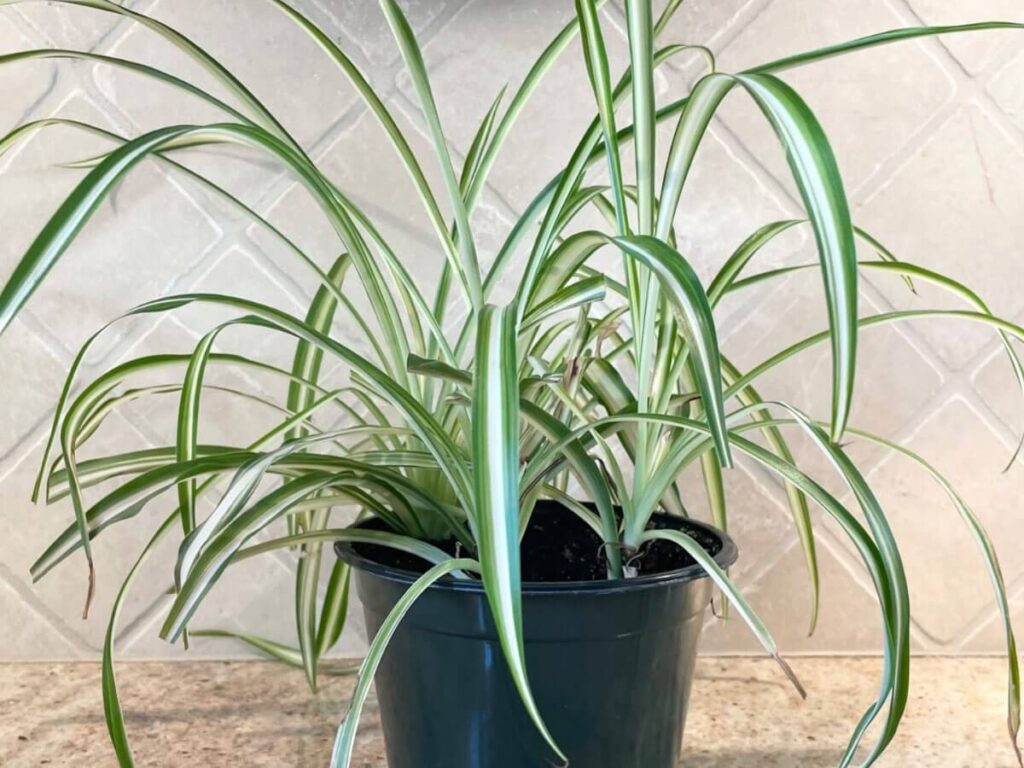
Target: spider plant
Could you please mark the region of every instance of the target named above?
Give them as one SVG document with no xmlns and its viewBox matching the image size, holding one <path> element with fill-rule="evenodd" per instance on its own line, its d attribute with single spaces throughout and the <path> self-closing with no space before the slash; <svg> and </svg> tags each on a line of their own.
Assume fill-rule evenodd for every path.
<svg viewBox="0 0 1024 768">
<path fill-rule="evenodd" d="M 221 123 L 169 125 L 132 138 L 59 115 L 21 125 L 0 140 L 0 153 L 56 125 L 109 140 L 110 151 L 74 164 L 87 172 L 44 226 L 0 292 L 0 330 L 7 326 L 116 186 L 142 161 L 154 162 L 232 206 L 285 247 L 289 270 L 314 276 L 319 286 L 303 317 L 232 295 L 196 292 L 159 298 L 132 308 L 88 339 L 70 369 L 40 464 L 33 501 L 70 500 L 75 518 L 31 569 L 36 580 L 79 551 L 88 566 L 87 608 L 96 588 L 91 540 L 113 524 L 141 524 L 140 512 L 164 493 L 174 495 L 177 508 L 157 525 L 116 596 L 103 649 L 103 693 L 108 729 L 121 766 L 134 764 L 116 687 L 112 648 L 120 608 L 134 578 L 160 540 L 179 542 L 172 603 L 160 634 L 169 640 L 186 639 L 195 609 L 230 565 L 278 549 L 295 549 L 297 648 L 243 635 L 254 646 L 302 670 L 315 687 L 320 662 L 340 637 L 348 600 L 348 568 L 322 559 L 322 545 L 341 539 L 397 548 L 434 564 L 413 585 L 372 642 L 334 748 L 333 765 L 348 765 L 362 705 L 388 639 L 414 600 L 440 578 L 481 578 L 521 701 L 556 755 L 561 753 L 532 697 L 521 639 L 519 542 L 537 500 L 551 497 L 569 505 L 602 538 L 608 579 L 630 578 L 629 557 L 657 538 L 672 541 L 702 565 L 733 608 L 794 681 L 765 625 L 710 556 L 686 533 L 648 527 L 658 509 L 685 515 L 687 504 L 677 478 L 690 465 L 699 465 L 715 524 L 726 529 L 725 477 L 736 453 L 766 467 L 782 481 L 809 573 L 811 629 L 816 621 L 819 589 L 811 503 L 817 505 L 849 535 L 876 589 L 883 626 L 884 667 L 877 696 L 856 726 L 839 764 L 851 764 L 871 723 L 882 720 L 862 764 L 871 765 L 894 737 L 908 698 L 910 603 L 898 546 L 876 495 L 840 445 L 844 435 L 880 443 L 921 464 L 942 486 L 983 553 L 1003 620 L 1008 651 L 1008 727 L 1015 746 L 1020 719 L 1019 671 L 1004 586 L 993 546 L 968 505 L 922 457 L 849 425 L 860 329 L 923 318 L 950 317 L 987 326 L 1002 339 L 1015 377 L 1024 384 L 1024 371 L 1010 343 L 1024 328 L 996 317 L 968 287 L 923 266 L 902 261 L 853 224 L 835 157 L 810 107 L 781 77 L 784 71 L 848 53 L 927 36 L 1021 27 L 1000 22 L 891 30 L 724 74 L 706 47 L 662 38 L 682 0 L 669 0 L 656 15 L 649 0 L 626 0 L 630 66 L 614 76 L 606 52 L 598 0 L 576 0 L 576 17 L 560 30 L 515 89 L 498 93 L 460 163 L 452 156 L 418 43 L 397 1 L 380 0 L 420 106 L 434 156 L 420 158 L 366 76 L 328 34 L 284 0 L 265 0 L 308 34 L 358 92 L 399 158 L 433 229 L 444 266 L 428 286 L 419 283 L 373 219 L 336 185 L 248 86 L 189 37 L 154 18 L 109 0 L 53 0 L 121 17 L 173 45 L 217 81 L 219 94 L 140 62 L 76 50 L 35 50 L 4 54 L 0 63 L 49 58 L 102 62 L 177 89 L 223 113 Z M 712 116 L 732 92 L 754 101 L 778 137 L 806 210 L 806 219 L 768 222 L 734 248 L 706 288 L 678 247 L 674 224 L 688 175 Z M 557 176 L 546 180 L 496 251 L 481 258 L 470 222 L 506 138 L 544 75 L 579 35 L 596 114 Z M 722 355 L 713 312 L 723 297 L 778 280 L 796 269 L 821 271 L 828 327 L 743 371 Z M 319 264 L 287 236 L 287 222 L 272 222 L 189 164 L 185 150 L 228 145 L 271 159 L 297 179 L 337 234 L 337 260 Z M 97 336 L 127 317 L 155 318 L 195 304 L 227 309 L 233 317 L 210 328 L 190 354 L 152 354 L 120 362 L 89 381 L 80 381 L 83 359 Z M 276 408 L 281 415 L 273 429 L 244 445 L 210 445 L 199 439 L 209 370 L 248 369 L 279 380 L 281 398 L 220 388 L 223 393 Z M 168 396 L 178 399 L 176 436 L 167 446 L 81 460 L 77 457 L 107 417 L 130 401 Z M 832 358 L 832 410 L 822 421 L 758 392 L 764 374 L 819 344 L 829 344 Z M 915 310 L 860 316 L 856 285 L 861 269 L 940 286 L 965 302 L 964 310 Z M 249 356 L 217 352 L 220 335 L 243 326 L 295 344 L 290 371 Z M 809 265 L 757 272 L 757 258 L 764 246 L 796 226 L 812 231 L 819 259 Z M 788 433 L 801 433 L 818 448 L 850 490 L 857 509 L 849 509 L 793 461 Z M 657 104 L 654 73 L 671 59 L 697 53 L 708 67 L 685 96 Z M 338 526 L 336 512 L 353 506 L 388 523 L 386 532 Z M 361 330 L 371 348 L 364 355 L 331 335 L 336 314 Z M 344 364 L 350 378 L 343 387 L 323 387 L 320 373 L 327 361 Z M 656 127 L 674 127 L 665 162 L 656 162 Z M 511 301 L 494 299 L 500 280 L 520 275 Z M 598 269 L 594 255 L 616 253 L 622 268 Z M 87 502 L 86 491 L 112 479 L 116 487 Z M 874 257 L 857 263 L 855 240 L 865 240 Z M 465 555 L 455 559 L 436 546 L 450 538 Z M 594 230 L 579 223 L 594 210 L 605 224 Z M 441 185 L 427 182 L 427 162 L 440 169 Z M 215 499 L 205 518 L 197 511 L 202 498 Z M 583 495 L 597 512 L 572 500 Z"/>
</svg>

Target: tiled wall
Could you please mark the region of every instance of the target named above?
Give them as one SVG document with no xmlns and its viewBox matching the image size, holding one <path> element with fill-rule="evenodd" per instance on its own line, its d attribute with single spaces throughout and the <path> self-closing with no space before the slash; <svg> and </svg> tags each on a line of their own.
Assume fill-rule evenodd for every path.
<svg viewBox="0 0 1024 768">
<path fill-rule="evenodd" d="M 0 343 L 0 659 L 95 657 L 116 587 L 171 501 L 100 535 L 98 597 L 90 620 L 79 620 L 86 568 L 77 556 L 34 586 L 27 572 L 32 560 L 72 517 L 68 507 L 34 508 L 27 498 L 62 378 L 82 340 L 116 313 L 140 301 L 193 287 L 239 293 L 298 312 L 312 285 L 296 274 L 273 239 L 205 190 L 153 163 L 135 169 Z M 970 282 L 999 314 L 1024 321 L 1024 32 L 1001 32 L 901 44 L 787 73 L 827 127 L 839 158 L 857 221 L 903 258 Z M 940 320 L 921 320 L 864 331 L 854 423 L 920 450 L 951 478 L 996 539 L 1019 628 L 1024 628 L 1024 468 L 1004 472 L 1024 410 L 997 340 L 988 329 Z M 249 0 L 139 0 L 126 4 L 180 27 L 241 76 L 358 203 L 380 219 L 412 272 L 423 280 L 436 273 L 438 258 L 416 202 L 384 139 L 355 93 L 319 51 L 266 2 Z M 808 590 L 799 548 L 774 480 L 747 464 L 728 474 L 732 527 L 743 553 L 734 575 L 789 652 L 861 652 L 878 650 L 880 628 L 868 581 L 851 548 L 828 522 L 819 521 L 823 605 L 818 634 L 806 638 Z M 999 652 L 1000 632 L 981 560 L 957 514 L 927 474 L 884 450 L 854 442 L 850 449 L 878 491 L 901 544 L 911 582 L 918 650 L 953 652 Z M 726 72 L 791 52 L 895 27 L 997 18 L 1024 21 L 1020 0 L 689 0 L 665 39 L 710 45 Z M 457 159 L 461 160 L 496 88 L 518 79 L 574 5 L 569 0 L 409 0 L 408 13 L 421 41 Z M 706 277 L 742 238 L 767 221 L 802 215 L 783 155 L 756 109 L 736 95 L 711 127 L 677 222 L 682 248 Z M 217 120 L 211 109 L 107 65 L 40 59 L 0 66 L 0 132 L 41 116 L 62 115 L 131 135 L 163 124 Z M 578 50 L 572 47 L 539 89 L 492 175 L 477 221 L 480 251 L 486 255 L 545 179 L 565 159 L 593 109 Z M 68 128 L 48 127 L 0 158 L 0 276 L 6 274 L 79 173 L 57 165 L 97 154 L 106 144 Z M 210 79 L 138 26 L 108 14 L 32 2 L 0 9 L 0 52 L 61 46 L 145 61 L 209 85 Z M 727 302 L 719 316 L 726 351 L 742 366 L 824 327 L 819 278 L 809 271 Z M 398 55 L 374 0 L 296 0 L 366 68 L 425 159 L 429 150 Z M 199 624 L 291 639 L 293 590 L 287 554 L 248 563 L 215 590 Z M 325 263 L 334 255 L 332 239 L 301 191 L 282 172 L 246 156 L 220 163 L 203 154 L 195 160 Z M 125 605 L 118 631 L 120 653 L 137 657 L 181 655 L 156 637 L 175 552 L 171 543 L 156 550 Z M 88 359 L 85 374 L 144 352 L 188 350 L 217 317 L 187 313 L 156 323 L 126 320 L 103 335 Z M 95 450 L 169 443 L 174 407 L 136 402 L 112 416 Z M 829 356 L 819 349 L 766 379 L 761 391 L 826 415 Z M 864 314 L 956 303 L 923 282 L 916 296 L 892 276 L 867 271 L 861 284 Z M 213 400 L 204 435 L 250 434 L 263 413 Z M 759 258 L 764 268 L 813 259 L 808 233 L 797 231 Z M 704 648 L 723 652 L 755 649 L 740 623 L 713 624 Z M 683 56 L 658 74 L 659 98 L 682 94 L 697 66 Z M 285 365 L 291 350 L 286 343 L 240 334 L 225 342 Z M 610 2 L 604 12 L 614 67 L 625 62 L 624 13 Z M 217 656 L 241 652 L 223 641 L 196 642 L 196 653 Z M 350 654 L 364 646 L 357 615 L 341 651 Z M 824 479 L 829 469 L 804 445 L 797 456 Z"/>
</svg>

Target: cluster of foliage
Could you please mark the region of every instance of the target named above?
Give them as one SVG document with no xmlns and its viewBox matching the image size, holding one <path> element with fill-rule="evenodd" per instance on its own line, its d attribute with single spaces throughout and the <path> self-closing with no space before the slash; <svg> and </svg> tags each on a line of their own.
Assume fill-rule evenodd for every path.
<svg viewBox="0 0 1024 768">
<path fill-rule="evenodd" d="M 708 48 L 660 41 L 681 0 L 672 0 L 655 16 L 650 0 L 626 0 L 630 65 L 616 81 L 610 70 L 596 0 L 576 0 L 576 17 L 560 30 L 513 92 L 500 92 L 481 122 L 460 169 L 453 161 L 418 44 L 397 1 L 380 0 L 416 92 L 444 183 L 435 190 L 391 112 L 364 75 L 332 38 L 284 0 L 267 0 L 316 41 L 360 95 L 400 159 L 431 223 L 444 264 L 429 297 L 372 219 L 337 186 L 252 91 L 214 57 L 179 31 L 111 0 L 55 0 L 125 18 L 176 47 L 216 81 L 222 96 L 144 63 L 81 51 L 46 49 L 7 54 L 2 61 L 57 58 L 103 63 L 178 89 L 223 113 L 223 123 L 166 126 L 134 138 L 87 123 L 56 117 L 23 124 L 0 140 L 0 153 L 54 125 L 109 139 L 111 151 L 78 164 L 89 171 L 36 237 L 0 294 L 0 329 L 5 328 L 119 182 L 142 160 L 155 162 L 236 208 L 282 244 L 292 259 L 288 269 L 313 275 L 320 285 L 302 318 L 266 304 L 224 294 L 190 293 L 149 301 L 120 317 L 165 315 L 193 304 L 229 309 L 234 317 L 209 329 L 190 354 L 146 355 L 122 362 L 80 386 L 79 372 L 94 335 L 75 360 L 59 403 L 33 496 L 37 502 L 70 498 L 76 518 L 31 569 L 37 579 L 80 550 L 89 564 L 89 597 L 95 589 L 91 540 L 110 526 L 135 523 L 148 504 L 164 494 L 176 495 L 176 508 L 155 529 L 116 598 L 104 648 L 104 701 L 109 731 L 121 765 L 133 764 L 117 693 L 112 654 L 117 615 L 133 578 L 160 540 L 178 538 L 175 596 L 160 634 L 171 641 L 183 637 L 200 602 L 231 564 L 280 548 L 296 549 L 297 648 L 249 636 L 242 639 L 297 667 L 315 684 L 321 659 L 339 639 L 348 601 L 348 568 L 322 558 L 322 545 L 341 539 L 395 547 L 434 564 L 410 589 L 374 640 L 334 749 L 334 764 L 348 764 L 359 713 L 386 642 L 415 598 L 439 578 L 482 578 L 511 674 L 536 725 L 558 752 L 531 697 L 521 638 L 519 542 L 537 499 L 556 499 L 580 515 L 604 541 L 609 579 L 630 576 L 622 556 L 660 538 L 684 548 L 700 563 L 768 651 L 782 663 L 770 634 L 721 568 L 685 533 L 648 527 L 656 510 L 687 514 L 678 478 L 688 466 L 699 464 L 715 524 L 728 526 L 722 472 L 738 452 L 781 477 L 810 576 L 812 630 L 818 607 L 818 574 L 810 499 L 850 536 L 877 591 L 883 625 L 884 670 L 878 696 L 857 726 L 840 764 L 850 764 L 871 722 L 883 720 L 863 765 L 880 756 L 896 731 L 908 697 L 910 603 L 899 550 L 877 497 L 839 444 L 844 435 L 879 443 L 921 465 L 942 486 L 984 553 L 1004 622 L 1009 654 L 1009 729 L 1014 743 L 1019 725 L 1019 675 L 1004 586 L 992 545 L 970 508 L 923 458 L 881 437 L 848 427 L 860 328 L 928 317 L 954 317 L 988 326 L 1001 337 L 1019 383 L 1024 373 L 1010 342 L 1024 330 L 994 316 L 970 289 L 947 277 L 899 259 L 853 225 L 833 151 L 814 114 L 779 73 L 841 54 L 930 35 L 1019 26 L 1003 23 L 895 30 L 762 64 L 733 75 L 719 72 Z M 779 137 L 808 218 L 767 223 L 737 246 L 705 289 L 677 244 L 674 221 L 697 150 L 719 105 L 734 90 L 753 100 Z M 546 71 L 579 36 L 597 112 L 561 171 L 542 187 L 482 270 L 470 221 L 503 143 Z M 820 270 L 828 309 L 828 329 L 776 352 L 748 371 L 737 368 L 720 351 L 713 314 L 723 297 L 777 280 L 797 270 Z M 324 269 L 270 221 L 189 164 L 186 149 L 235 145 L 272 159 L 298 179 L 337 234 L 339 257 Z M 281 417 L 273 429 L 246 445 L 210 445 L 199 441 L 203 394 L 215 388 L 206 373 L 222 366 L 277 376 L 282 385 Z M 79 461 L 76 456 L 108 416 L 130 400 L 171 394 L 179 400 L 174 444 Z M 763 375 L 818 344 L 831 344 L 833 389 L 830 419 L 822 424 L 789 404 L 763 399 L 755 387 Z M 856 285 L 860 269 L 937 285 L 964 301 L 968 309 L 899 311 L 861 317 Z M 240 325 L 291 340 L 297 345 L 291 370 L 216 350 L 219 334 Z M 846 483 L 858 508 L 852 512 L 796 465 L 783 433 L 795 430 L 816 445 Z M 809 265 L 752 272 L 761 249 L 795 226 L 811 228 L 819 259 Z M 669 59 L 701 55 L 708 69 L 681 99 L 657 105 L 653 76 Z M 333 511 L 354 506 L 387 522 L 389 532 L 337 526 Z M 363 355 L 331 334 L 336 314 L 361 330 L 371 350 Z M 350 373 L 345 387 L 326 389 L 319 378 L 325 361 L 341 362 Z M 510 302 L 495 303 L 495 286 L 511 271 L 521 276 Z M 656 162 L 656 126 L 675 125 L 664 164 Z M 598 270 L 592 257 L 602 251 L 621 255 L 621 270 Z M 221 480 L 228 482 L 205 517 L 197 514 L 197 499 L 214 495 Z M 455 560 L 434 544 L 444 538 L 460 541 L 464 556 Z M 133 387 L 139 376 L 174 375 L 173 383 Z M 581 229 L 580 214 L 597 210 L 605 226 Z M 85 490 L 113 480 L 117 485 L 89 504 Z M 627 182 L 622 155 L 632 148 L 636 178 Z M 345 427 L 324 428 L 324 414 L 347 416 Z M 856 239 L 865 241 L 874 258 L 857 263 Z M 282 536 L 253 539 L 283 520 Z M 226 391 L 251 402 L 260 394 Z"/>
</svg>

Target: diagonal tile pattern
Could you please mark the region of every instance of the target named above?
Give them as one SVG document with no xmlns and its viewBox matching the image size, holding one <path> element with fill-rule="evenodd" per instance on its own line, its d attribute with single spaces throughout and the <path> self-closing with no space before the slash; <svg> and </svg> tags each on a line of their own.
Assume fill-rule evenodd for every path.
<svg viewBox="0 0 1024 768">
<path fill-rule="evenodd" d="M 982 2 L 949 3 L 942 0 L 906 0 L 913 14 L 925 24 L 935 25 L 978 22 L 995 19 L 1024 23 L 1024 9 L 1014 0 L 988 0 Z M 988 39 L 969 36 L 950 36 L 941 42 L 952 55 L 970 74 L 980 73 L 995 60 L 1006 48 L 1019 43 L 1014 34 L 1002 32 Z"/>
<path fill-rule="evenodd" d="M 273 238 L 216 195 L 148 163 L 102 209 L 75 251 L 0 344 L 0 392 L 0 504 L 4 534 L 0 541 L 0 658 L 79 658 L 96 654 L 114 590 L 166 504 L 101 536 L 101 589 L 90 621 L 78 622 L 85 567 L 74 556 L 38 585 L 30 585 L 27 566 L 71 518 L 66 505 L 37 510 L 27 501 L 55 395 L 77 345 L 102 322 L 137 301 L 200 285 L 257 297 L 299 314 L 312 286 Z M 787 74 L 830 131 L 858 221 L 902 257 L 970 281 L 1001 315 L 1024 318 L 1019 262 L 1024 243 L 1024 38 L 1005 32 L 899 45 Z M 1024 619 L 1024 573 L 1021 469 L 999 474 L 1021 423 L 1021 407 L 997 340 L 986 330 L 935 321 L 888 327 L 865 336 L 856 422 L 921 450 L 952 478 L 997 538 L 1017 623 Z M 124 4 L 181 27 L 237 72 L 362 208 L 383 221 L 382 233 L 416 278 L 434 275 L 440 259 L 429 227 L 382 133 L 343 76 L 303 34 L 267 3 L 138 0 Z M 818 636 L 808 641 L 805 567 L 776 480 L 746 463 L 728 476 L 733 531 L 745 554 L 734 573 L 787 651 L 861 652 L 877 650 L 877 610 L 855 558 L 830 525 L 820 522 L 824 604 Z M 876 448 L 851 448 L 887 504 L 911 574 L 918 649 L 995 653 L 1002 643 L 994 604 L 968 537 L 929 479 Z M 502 84 L 518 82 L 549 37 L 572 14 L 572 2 L 473 0 L 402 0 L 432 73 L 435 92 L 457 163 L 469 149 L 474 124 Z M 666 41 L 708 44 L 727 71 L 793 51 L 903 25 L 1001 18 L 1024 20 L 1018 0 L 868 0 L 854 4 L 830 0 L 690 0 L 666 32 Z M 784 157 L 763 118 L 738 94 L 727 103 L 700 154 L 676 224 L 681 245 L 705 279 L 746 235 L 765 222 L 802 214 Z M 0 129 L 52 114 L 84 119 L 129 137 L 170 122 L 216 120 L 217 112 L 112 67 L 39 61 L 0 68 Z M 572 44 L 533 96 L 494 170 L 478 211 L 478 249 L 485 262 L 492 258 L 510 223 L 572 150 L 594 109 L 577 46 Z M 59 45 L 142 60 L 195 80 L 223 99 L 219 85 L 136 25 L 110 14 L 33 3 L 0 9 L 0 52 Z M 64 128 L 33 136 L 0 159 L 0 274 L 6 274 L 76 176 L 52 165 L 92 155 L 105 145 Z M 435 184 L 437 167 L 400 59 L 375 0 L 293 0 L 368 69 Z M 823 326 L 818 277 L 811 272 L 725 300 L 719 313 L 726 353 L 745 366 Z M 219 588 L 200 618 L 203 624 L 292 641 L 292 556 L 283 554 L 251 563 Z M 250 154 L 237 153 L 233 164 L 196 160 L 325 264 L 337 254 L 332 232 L 321 229 L 313 205 L 282 171 Z M 126 604 L 117 638 L 120 654 L 174 658 L 182 652 L 156 639 L 175 553 L 172 543 L 158 551 Z M 120 325 L 102 339 L 88 365 L 162 351 L 187 352 L 219 316 L 191 310 L 153 322 Z M 173 410 L 137 402 L 112 421 L 101 446 L 111 450 L 166 444 L 173 438 Z M 828 355 L 810 351 L 801 365 L 765 380 L 765 389 L 823 417 L 827 408 Z M 865 314 L 947 300 L 927 285 L 916 299 L 898 282 L 867 273 L 861 290 Z M 210 399 L 207 438 L 260 431 L 259 415 Z M 812 237 L 796 230 L 757 258 L 763 270 L 814 260 Z M 613 68 L 626 63 L 623 4 L 617 0 L 603 9 Z M 237 334 L 224 342 L 286 366 L 292 345 Z M 749 651 L 753 647 L 736 621 L 709 629 L 708 651 Z M 700 71 L 682 58 L 659 72 L 659 98 L 672 98 Z M 247 652 L 226 640 L 196 642 L 197 656 L 236 656 Z M 220 381 L 277 396 L 281 383 L 238 375 Z M 365 647 L 361 620 L 354 618 L 341 651 L 356 654 Z M 801 444 L 796 451 L 836 494 L 825 464 Z M 340 319 L 333 332 L 359 347 L 358 329 Z M 687 475 L 694 511 L 704 510 L 698 477 Z M 663 153 L 672 134 L 666 125 L 659 135 Z"/>
</svg>

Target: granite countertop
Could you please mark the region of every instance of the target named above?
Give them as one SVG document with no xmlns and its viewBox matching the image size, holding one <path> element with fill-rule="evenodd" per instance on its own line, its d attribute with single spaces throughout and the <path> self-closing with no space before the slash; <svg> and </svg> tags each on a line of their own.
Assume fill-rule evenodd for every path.
<svg viewBox="0 0 1024 768">
<path fill-rule="evenodd" d="M 355 678 L 351 673 L 326 676 L 320 692 L 310 695 L 301 673 L 271 662 L 126 662 L 119 666 L 121 694 L 139 766 L 231 766 L 326 767 L 334 733 Z M 796 658 L 792 664 L 810 693 L 802 703 L 788 687 L 770 660 L 743 658 L 704 658 L 699 662 L 682 764 L 688 768 L 834 766 L 851 730 L 877 690 L 879 658 Z M 997 658 L 920 658 L 913 661 L 911 698 L 902 729 L 879 766 L 918 768 L 1014 768 L 1005 724 L 1005 661 Z M 28 663 L 0 665 L 0 767 L 17 768 L 44 766 L 103 768 L 116 765 L 104 728 L 98 663 Z M 378 713 L 372 700 L 365 710 L 353 768 L 386 768 Z"/>
</svg>

